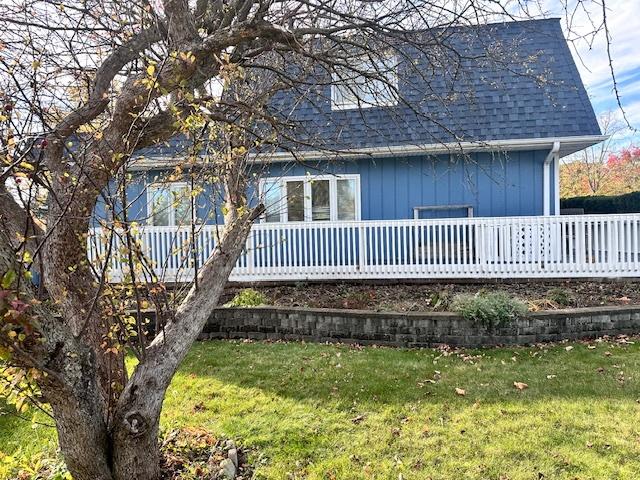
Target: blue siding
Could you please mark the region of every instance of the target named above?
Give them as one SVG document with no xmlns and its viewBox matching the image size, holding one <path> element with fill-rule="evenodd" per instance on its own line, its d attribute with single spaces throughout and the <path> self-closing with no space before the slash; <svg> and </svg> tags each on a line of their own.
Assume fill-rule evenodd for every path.
<svg viewBox="0 0 640 480">
<path fill-rule="evenodd" d="M 467 204 L 473 206 L 475 216 L 515 216 L 543 214 L 543 165 L 547 151 L 510 152 L 507 156 L 488 153 L 476 153 L 467 158 L 452 156 L 424 156 L 326 161 L 305 165 L 286 163 L 273 163 L 267 168 L 263 165 L 254 167 L 260 178 L 304 175 L 316 173 L 337 174 L 359 174 L 361 187 L 361 218 L 365 220 L 404 219 L 413 218 L 413 207 L 431 205 L 456 205 Z M 147 216 L 145 185 L 152 182 L 160 176 L 161 172 L 151 171 L 138 174 L 128 186 L 127 193 L 130 220 L 144 221 Z M 207 185 L 203 194 L 196 201 L 200 218 L 208 218 L 208 223 L 215 223 L 215 218 L 207 213 L 217 201 L 211 201 L 215 187 Z M 462 216 L 464 212 L 457 211 L 423 213 L 422 218 L 453 216 Z M 104 216 L 104 208 L 100 201 L 96 211 L 97 216 Z M 255 199 L 253 188 L 249 195 Z"/>
<path fill-rule="evenodd" d="M 382 219 L 405 219 L 413 217 L 413 207 L 429 205 L 451 205 L 468 204 L 474 207 L 474 216 L 506 216 L 539 215 L 543 213 L 542 193 L 543 165 L 547 152 L 543 151 L 511 152 L 508 156 L 485 153 L 474 154 L 465 159 L 446 156 L 433 157 L 423 156 L 376 159 L 363 158 L 352 161 L 338 161 L 310 165 L 327 174 L 359 174 L 361 183 L 361 219 L 377 220 Z M 315 170 L 301 165 L 275 164 L 270 167 L 269 176 L 278 177 L 286 171 L 288 175 L 304 175 Z"/>
</svg>

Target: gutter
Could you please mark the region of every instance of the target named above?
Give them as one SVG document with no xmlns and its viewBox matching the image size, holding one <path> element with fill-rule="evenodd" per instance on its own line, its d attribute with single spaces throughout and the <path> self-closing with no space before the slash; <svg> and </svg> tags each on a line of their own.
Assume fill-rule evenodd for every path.
<svg viewBox="0 0 640 480">
<path fill-rule="evenodd" d="M 555 164 L 559 164 L 559 155 L 561 143 L 560 141 L 554 141 L 553 145 L 550 151 L 544 161 L 543 168 L 543 216 L 549 216 L 551 208 L 550 183 L 550 170 L 552 162 Z M 559 184 L 559 180 L 556 176 L 554 179 L 556 197 Z M 557 207 L 554 207 L 555 214 L 559 214 Z M 554 198 L 555 203 L 558 204 L 559 200 L 558 198 Z"/>
<path fill-rule="evenodd" d="M 458 142 L 412 145 L 402 145 L 379 147 L 366 147 L 341 151 L 319 150 L 297 151 L 295 156 L 288 152 L 274 152 L 269 154 L 255 155 L 250 156 L 249 162 L 259 164 L 277 162 L 308 161 L 367 158 L 377 158 L 399 156 L 451 154 L 473 152 L 497 152 L 552 149 L 557 141 L 562 145 L 563 150 L 559 152 L 559 156 L 564 156 L 596 144 L 609 138 L 605 135 L 588 135 L 582 136 L 518 139 L 508 140 L 491 140 L 479 142 Z M 135 159 L 129 170 L 147 170 L 155 168 L 165 168 L 175 166 L 182 154 L 178 153 L 174 156 L 167 155 Z"/>
</svg>

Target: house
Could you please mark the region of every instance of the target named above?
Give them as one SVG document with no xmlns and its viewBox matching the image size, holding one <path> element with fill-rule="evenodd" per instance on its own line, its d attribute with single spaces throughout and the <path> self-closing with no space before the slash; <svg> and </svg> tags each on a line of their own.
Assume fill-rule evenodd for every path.
<svg viewBox="0 0 640 480">
<path fill-rule="evenodd" d="M 464 28 L 450 37 L 466 54 L 455 83 L 447 81 L 448 72 L 428 64 L 420 52 L 408 50 L 412 68 L 406 68 L 405 60 L 383 58 L 387 83 L 378 85 L 355 78 L 324 78 L 302 94 L 283 91 L 273 98 L 272 109 L 295 123 L 299 136 L 322 148 L 300 147 L 294 157 L 287 150 L 271 152 L 266 163 L 260 156 L 250 168 L 259 173 L 251 194 L 265 202 L 267 212 L 254 228 L 231 279 L 246 281 L 369 278 L 420 278 L 635 275 L 638 268 L 638 217 L 559 218 L 559 159 L 605 140 L 557 19 L 483 25 L 467 37 Z M 172 160 L 188 147 L 180 137 L 167 144 L 137 152 L 132 174 L 138 180 L 128 185 L 128 221 L 139 221 L 147 254 L 165 278 L 189 278 L 212 250 L 219 216 L 215 212 L 215 186 L 208 185 L 197 195 L 193 215 L 201 220 L 197 237 L 189 237 L 189 229 L 179 225 L 192 215 L 188 181 L 162 181 L 172 169 Z M 478 60 L 489 45 L 509 50 L 510 62 Z M 96 259 L 105 246 L 95 241 L 90 254 Z M 107 216 L 102 205 L 98 206 L 97 219 Z M 381 68 L 363 63 L 362 68 Z"/>
</svg>

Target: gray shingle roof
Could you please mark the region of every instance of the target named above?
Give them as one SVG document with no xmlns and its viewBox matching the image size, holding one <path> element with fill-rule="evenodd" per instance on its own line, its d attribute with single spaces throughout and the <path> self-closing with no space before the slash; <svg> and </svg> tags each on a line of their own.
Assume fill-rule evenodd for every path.
<svg viewBox="0 0 640 480">
<path fill-rule="evenodd" d="M 527 21 L 485 25 L 474 29 L 461 27 L 448 38 L 452 47 L 464 56 L 456 73 L 429 72 L 424 54 L 409 46 L 408 54 L 414 59 L 414 68 L 399 67 L 399 92 L 402 99 L 396 106 L 367 108 L 359 110 L 331 110 L 329 86 L 307 92 L 303 99 L 284 92 L 275 99 L 278 107 L 300 123 L 299 136 L 309 135 L 312 140 L 340 148 L 355 148 L 400 145 L 420 145 L 457 141 L 477 141 L 600 135 L 598 123 L 557 18 Z M 422 66 L 428 73 L 420 72 Z"/>
<path fill-rule="evenodd" d="M 424 54 L 408 45 L 407 56 L 413 59 L 411 68 L 399 66 L 399 92 L 402 100 L 396 106 L 367 108 L 359 110 L 331 110 L 330 85 L 310 86 L 304 93 L 287 91 L 276 94 L 271 105 L 277 114 L 285 115 L 297 125 L 296 135 L 317 147 L 342 149 L 433 144 L 456 141 L 482 141 L 600 135 L 600 128 L 561 28 L 559 18 L 482 25 L 478 27 L 458 27 L 448 37 L 451 47 L 464 56 L 457 69 L 430 64 Z M 144 156 L 169 155 L 179 149 L 183 140 L 176 138 L 164 145 L 138 152 Z M 487 52 L 494 57 L 487 59 Z"/>
</svg>

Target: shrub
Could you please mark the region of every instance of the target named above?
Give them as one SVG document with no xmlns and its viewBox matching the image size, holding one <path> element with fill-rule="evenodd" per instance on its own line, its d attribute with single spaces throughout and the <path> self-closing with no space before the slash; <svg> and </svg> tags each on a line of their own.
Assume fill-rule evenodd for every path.
<svg viewBox="0 0 640 480">
<path fill-rule="evenodd" d="M 511 297 L 504 292 L 479 292 L 475 295 L 465 294 L 457 295 L 452 302 L 452 309 L 456 312 L 460 314 L 466 319 L 479 323 L 489 329 L 502 325 L 507 324 L 527 313 L 527 307 L 521 300 Z"/>
<path fill-rule="evenodd" d="M 604 214 L 627 213 L 636 213 L 640 212 L 640 192 L 633 192 L 625 194 L 612 196 L 586 196 L 561 199 L 561 208 L 583 208 L 585 214 Z"/>
<path fill-rule="evenodd" d="M 368 309 L 375 300 L 375 295 L 373 290 L 369 291 L 351 291 L 347 293 L 344 296 L 341 303 L 342 308 L 356 310 Z"/>
<path fill-rule="evenodd" d="M 567 306 L 572 303 L 572 299 L 570 293 L 566 290 L 562 288 L 556 287 L 548 291 L 547 296 L 548 299 L 562 306 Z"/>
<path fill-rule="evenodd" d="M 433 292 L 429 297 L 429 304 L 433 310 L 443 310 L 448 308 L 451 302 L 451 296 L 449 291 L 445 290 L 439 292 Z"/>
<path fill-rule="evenodd" d="M 248 288 L 240 291 L 231 301 L 226 304 L 227 307 L 253 307 L 263 305 L 267 303 L 267 299 L 264 294 L 254 289 Z"/>
</svg>

